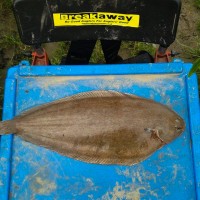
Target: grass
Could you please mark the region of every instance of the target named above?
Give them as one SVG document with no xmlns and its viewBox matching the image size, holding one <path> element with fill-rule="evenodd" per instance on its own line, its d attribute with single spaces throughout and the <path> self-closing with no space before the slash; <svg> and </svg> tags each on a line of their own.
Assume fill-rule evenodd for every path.
<svg viewBox="0 0 200 200">
<path fill-rule="evenodd" d="M 0 63 L 2 66 L 2 64 L 7 67 L 18 64 L 20 60 L 25 59 L 29 59 L 23 55 L 23 52 L 30 49 L 31 48 L 27 46 L 22 43 L 19 37 L 18 31 L 16 25 L 16 24 L 12 10 L 12 0 L 0 0 L 0 16 L 1 20 L 0 27 L 0 48 L 1 56 L 0 61 L 3 63 Z M 7 59 L 4 58 L 7 57 Z"/>
<path fill-rule="evenodd" d="M 197 48 L 193 49 L 195 50 L 189 51 L 191 52 L 191 56 L 196 59 L 195 60 L 196 62 L 199 58 L 200 60 L 200 39 L 197 43 Z M 194 2 L 194 6 L 199 10 L 200 10 L 200 0 L 195 0 Z M 200 87 L 200 65 L 196 72 L 198 77 L 199 89 Z M 197 29 L 200 35 L 200 19 L 197 23 Z"/>
<path fill-rule="evenodd" d="M 197 30 L 200 34 L 200 20 L 197 24 Z"/>
<path fill-rule="evenodd" d="M 9 56 L 9 60 L 8 58 L 5 65 L 8 67 L 9 66 L 17 65 L 21 60 L 28 59 L 28 60 L 30 59 L 23 54 L 27 51 L 29 51 L 32 49 L 28 46 L 23 44 L 21 41 L 17 32 L 11 32 L 8 34 L 3 35 L 3 39 L 1 40 L 0 41 L 0 45 L 2 50 L 6 52 L 6 50 L 10 49 Z"/>
<path fill-rule="evenodd" d="M 195 0 L 194 3 L 195 7 L 198 9 L 200 9 L 200 0 Z"/>
<path fill-rule="evenodd" d="M 90 61 L 92 63 L 105 63 L 104 55 L 102 50 L 100 41 L 97 41 L 96 45 L 92 54 Z"/>
<path fill-rule="evenodd" d="M 141 42 L 127 41 L 123 41 L 121 47 L 122 51 L 124 49 L 128 49 L 129 53 L 129 55 L 130 57 L 135 56 L 141 51 L 144 50 L 148 52 L 153 56 L 154 56 L 156 49 L 156 47 L 152 44 Z"/>
<path fill-rule="evenodd" d="M 66 52 L 68 51 L 69 46 L 69 42 L 59 42 L 58 47 L 55 52 L 51 59 L 51 64 L 56 65 L 60 64 L 61 60 L 63 56 L 66 56 Z"/>
<path fill-rule="evenodd" d="M 200 67 L 199 62 L 200 64 L 199 60 L 200 62 L 200 40 L 197 44 L 197 47 L 193 49 L 194 48 L 189 48 L 186 50 L 188 53 L 188 54 L 193 61 L 193 66 L 189 74 L 192 75 L 194 73 L 196 73 L 198 78 L 198 82 L 199 90 L 200 92 Z M 199 94 L 200 96 L 200 93 Z"/>
<path fill-rule="evenodd" d="M 6 14 L 11 13 L 12 4 L 12 0 L 1 0 L 0 3 L 0 11 L 2 12 L 0 12 L 2 15 Z"/>
</svg>

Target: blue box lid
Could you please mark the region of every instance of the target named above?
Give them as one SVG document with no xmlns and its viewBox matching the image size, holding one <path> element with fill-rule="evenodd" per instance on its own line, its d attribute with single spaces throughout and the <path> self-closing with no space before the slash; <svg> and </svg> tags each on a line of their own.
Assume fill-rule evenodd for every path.
<svg viewBox="0 0 200 200">
<path fill-rule="evenodd" d="M 96 90 L 113 90 L 133 94 L 154 100 L 168 106 L 178 113 L 186 121 L 186 128 L 184 133 L 171 143 L 158 150 L 154 154 L 144 161 L 138 164 L 131 166 L 105 165 L 90 164 L 65 157 L 47 149 L 32 144 L 24 141 L 16 136 L 10 135 L 2 136 L 0 142 L 0 200 L 13 199 L 49 199 L 61 199 L 70 200 L 75 199 L 79 200 L 92 199 L 97 200 L 123 199 L 144 200 L 149 199 L 175 200 L 173 199 L 185 200 L 200 199 L 199 193 L 200 189 L 200 117 L 198 97 L 198 88 L 196 74 L 189 78 L 187 75 L 192 65 L 180 62 L 156 64 L 99 65 L 77 66 L 30 66 L 25 60 L 18 66 L 10 68 L 7 76 L 5 88 L 4 109 L 3 115 L 4 120 L 11 119 L 15 116 L 28 109 L 35 106 L 56 100 L 60 98 L 82 92 Z"/>
</svg>

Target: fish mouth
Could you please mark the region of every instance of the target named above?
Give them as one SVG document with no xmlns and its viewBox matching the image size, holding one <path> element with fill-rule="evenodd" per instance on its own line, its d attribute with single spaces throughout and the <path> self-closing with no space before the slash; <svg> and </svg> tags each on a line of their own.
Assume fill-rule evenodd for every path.
<svg viewBox="0 0 200 200">
<path fill-rule="evenodd" d="M 175 127 L 177 131 L 182 131 L 186 128 L 181 126 L 177 126 Z"/>
<path fill-rule="evenodd" d="M 180 134 L 185 130 L 185 125 L 186 127 L 184 120 L 182 118 L 178 118 L 177 120 L 176 118 L 176 123 L 175 128 L 177 133 Z"/>
<path fill-rule="evenodd" d="M 185 127 L 175 127 L 176 129 L 176 133 L 181 134 L 185 129 Z"/>
</svg>

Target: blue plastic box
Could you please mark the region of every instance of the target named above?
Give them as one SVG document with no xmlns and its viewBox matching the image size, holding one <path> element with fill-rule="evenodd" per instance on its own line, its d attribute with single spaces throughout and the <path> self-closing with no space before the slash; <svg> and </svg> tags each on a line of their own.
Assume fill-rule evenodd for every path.
<svg viewBox="0 0 200 200">
<path fill-rule="evenodd" d="M 112 90 L 130 93 L 140 96 L 152 99 L 163 104 L 167 105 L 183 117 L 186 123 L 186 130 L 182 135 L 171 143 L 158 150 L 154 154 L 144 161 L 133 166 L 104 165 L 90 164 L 65 157 L 44 148 L 26 142 L 16 136 L 11 135 L 1 136 L 0 147 L 0 200 L 12 199 L 21 200 L 88 200 L 163 200 L 191 200 L 200 199 L 200 116 L 199 109 L 197 80 L 195 74 L 189 79 L 187 75 L 192 64 L 185 64 L 177 60 L 177 62 L 166 64 L 142 64 L 112 65 L 68 66 L 30 66 L 27 62 L 23 62 L 19 65 L 10 69 L 7 76 L 5 89 L 4 112 L 4 120 L 9 119 L 32 107 L 81 92 L 96 90 Z"/>
</svg>

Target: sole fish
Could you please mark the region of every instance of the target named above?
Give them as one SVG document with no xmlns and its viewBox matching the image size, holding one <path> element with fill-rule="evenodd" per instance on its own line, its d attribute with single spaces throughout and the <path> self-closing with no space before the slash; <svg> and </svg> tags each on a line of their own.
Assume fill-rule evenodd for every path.
<svg viewBox="0 0 200 200">
<path fill-rule="evenodd" d="M 169 143 L 179 136 L 185 130 L 185 124 L 183 119 L 176 113 L 166 106 L 149 99 L 141 98 L 137 96 L 113 91 L 93 91 L 89 92 L 81 93 L 30 109 L 11 120 L 0 122 L 0 135 L 13 133 L 27 141 L 37 145 L 42 146 L 66 156 L 83 161 L 91 163 L 106 164 L 133 165 L 144 160 L 161 147 Z"/>
</svg>

